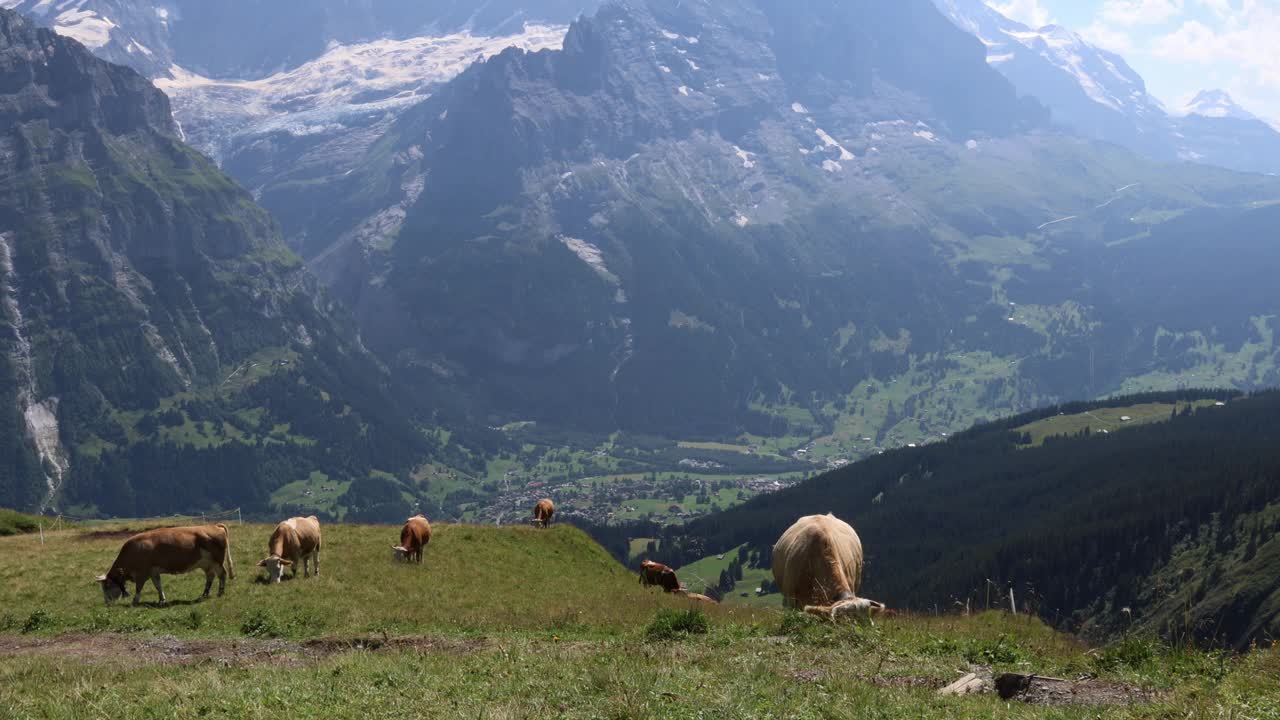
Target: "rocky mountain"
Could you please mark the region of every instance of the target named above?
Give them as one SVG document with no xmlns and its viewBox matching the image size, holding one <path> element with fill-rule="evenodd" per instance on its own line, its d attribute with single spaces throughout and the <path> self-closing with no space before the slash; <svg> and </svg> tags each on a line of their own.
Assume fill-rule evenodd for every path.
<svg viewBox="0 0 1280 720">
<path fill-rule="evenodd" d="M 1244 121 L 1256 121 L 1260 119 L 1237 104 L 1227 91 L 1221 90 L 1208 90 L 1198 93 L 1182 110 L 1182 116 L 1196 115 L 1208 118 L 1227 118 Z"/>
<path fill-rule="evenodd" d="M 568 22 L 595 6 L 595 0 L 540 0 L 483 2 L 353 2 L 337 0 L 262 3 L 245 0 L 211 3 L 200 0 L 56 0 L 3 0 L 0 5 L 10 6 L 93 49 L 102 58 L 131 66 L 153 79 L 170 96 L 182 138 L 208 156 L 258 196 L 277 187 L 320 183 L 346 172 L 401 112 L 417 103 L 472 62 L 513 46 L 531 50 L 559 47 Z"/>
<path fill-rule="evenodd" d="M 1280 133 L 1276 128 L 1239 106 L 1226 91 L 1217 90 L 1200 92 L 1183 110 L 1183 116 L 1177 119 L 1178 132 L 1186 141 L 1181 151 L 1184 159 L 1271 174 L 1280 173 Z"/>
<path fill-rule="evenodd" d="M 460 388 L 461 401 L 489 421 L 531 419 L 600 429 L 619 427 L 677 437 L 788 434 L 827 438 L 844 454 L 927 436 L 991 413 L 1134 386 L 1174 386 L 1238 353 L 1276 357 L 1269 322 L 1275 300 L 1252 293 L 1224 304 L 1225 275 L 1204 277 L 1202 228 L 1229 223 L 1242 229 L 1233 239 L 1256 263 L 1241 274 L 1276 265 L 1256 203 L 1280 197 L 1278 184 L 1205 168 L 1166 166 L 1048 129 L 1047 112 L 989 66 L 985 49 L 926 2 L 785 5 L 775 0 L 718 3 L 657 1 L 613 4 L 571 26 L 562 50 L 508 51 L 476 65 L 397 121 L 353 174 L 320 187 L 262 195 L 321 277 L 355 310 L 366 341 L 411 386 Z M 1220 380 L 1248 386 L 1277 379 L 1270 361 L 1248 376 L 1223 373 Z"/>
<path fill-rule="evenodd" d="M 6 380 L 0 384 L 0 495 L 8 505 L 133 515 L 231 505 L 260 506 L 273 488 L 319 471 L 355 480 L 374 472 L 405 473 L 428 452 L 427 443 L 385 389 L 386 375 L 360 346 L 354 331 L 280 239 L 278 228 L 242 189 L 179 140 L 167 98 L 137 72 L 96 59 L 83 45 L 0 9 L 0 372 Z"/>
<path fill-rule="evenodd" d="M 1280 173 L 1280 132 L 1238 107 L 1220 91 L 1202 93 L 1183 113 L 1184 117 L 1172 114 L 1147 92 L 1144 80 L 1120 56 L 1089 43 L 1078 34 L 1061 26 L 1030 28 L 1001 14 L 982 0 L 935 0 L 938 7 L 960 27 L 975 36 L 987 47 L 988 62 L 1008 78 L 1022 94 L 1036 98 L 1052 110 L 1055 121 L 1089 137 L 1116 143 L 1158 160 L 1200 162 L 1243 171 Z"/>
</svg>

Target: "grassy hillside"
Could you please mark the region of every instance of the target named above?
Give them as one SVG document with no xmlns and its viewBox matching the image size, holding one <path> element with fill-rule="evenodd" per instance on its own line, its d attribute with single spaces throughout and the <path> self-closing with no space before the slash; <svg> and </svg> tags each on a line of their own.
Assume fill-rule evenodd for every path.
<svg viewBox="0 0 1280 720">
<path fill-rule="evenodd" d="M 109 528 L 55 532 L 44 545 L 25 535 L 0 541 L 0 717 L 82 717 L 363 718 L 433 713 L 443 717 L 525 718 L 547 716 L 593 718 L 790 717 L 1087 718 L 1103 712 L 1094 707 L 1046 707 L 1000 701 L 993 696 L 942 700 L 934 692 L 972 664 L 1070 678 L 1097 674 L 1100 683 L 1136 692 L 1140 704 L 1104 711 L 1116 718 L 1280 716 L 1280 692 L 1267 678 L 1280 672 L 1280 652 L 1264 649 L 1242 658 L 1169 648 L 1136 639 L 1093 651 L 1031 618 L 989 613 L 972 617 L 895 617 L 872 628 L 838 627 L 775 609 L 709 608 L 705 632 L 661 634 L 656 613 L 690 608 L 689 602 L 647 590 L 585 535 L 567 526 L 544 532 L 523 528 L 440 526 L 423 567 L 392 564 L 388 545 L 396 539 L 396 527 L 329 526 L 321 577 L 269 586 L 253 580 L 268 526 L 232 527 L 232 544 L 239 574 L 225 598 L 193 603 L 202 581 L 194 576 L 168 579 L 169 607 L 103 607 L 92 576 L 106 568 L 124 535 Z"/>
<path fill-rule="evenodd" d="M 34 533 L 38 531 L 41 518 L 5 509 L 0 508 L 0 537 L 28 533 Z"/>
<path fill-rule="evenodd" d="M 222 600 L 193 606 L 203 587 L 203 575 L 193 574 L 163 580 L 171 606 L 146 613 L 103 607 L 101 593 L 92 579 L 108 569 L 125 537 L 148 523 L 132 522 L 130 528 L 106 526 L 88 533 L 66 533 L 50 536 L 44 546 L 31 536 L 8 539 L 0 561 L 0 631 L 23 627 L 37 610 L 41 634 L 83 630 L 180 633 L 204 637 L 239 637 L 247 624 L 261 627 L 256 634 L 292 638 L 368 633 L 415 634 L 435 632 L 471 633 L 556 627 L 584 634 L 619 623 L 642 624 L 662 602 L 638 588 L 634 577 L 584 534 L 566 526 L 542 533 L 526 527 L 501 529 L 437 525 L 422 568 L 391 563 L 391 546 L 399 542 L 399 526 L 326 525 L 320 577 L 272 586 L 254 581 L 272 528 L 266 525 L 231 526 L 231 544 L 238 576 Z M 148 604 L 158 600 L 150 584 L 141 597 Z"/>
</svg>

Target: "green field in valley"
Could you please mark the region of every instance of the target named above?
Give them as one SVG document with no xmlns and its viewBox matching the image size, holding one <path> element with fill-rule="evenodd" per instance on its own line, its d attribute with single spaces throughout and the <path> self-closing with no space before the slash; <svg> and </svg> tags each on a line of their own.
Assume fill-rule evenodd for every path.
<svg viewBox="0 0 1280 720">
<path fill-rule="evenodd" d="M 1088 430 L 1094 433 L 1110 433 L 1149 424 L 1169 421 L 1173 413 L 1215 406 L 1216 402 L 1210 399 L 1186 403 L 1149 403 L 1117 408 L 1102 408 L 1082 413 L 1046 418 L 1015 429 L 1015 432 L 1030 434 L 1032 446 L 1042 445 L 1047 438 L 1074 436 Z"/>
</svg>

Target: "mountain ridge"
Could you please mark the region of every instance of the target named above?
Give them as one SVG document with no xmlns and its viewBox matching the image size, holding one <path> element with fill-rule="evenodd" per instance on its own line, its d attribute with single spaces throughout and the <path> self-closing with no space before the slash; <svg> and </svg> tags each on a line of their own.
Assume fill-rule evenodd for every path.
<svg viewBox="0 0 1280 720">
<path fill-rule="evenodd" d="M 846 4 L 824 33 L 908 24 L 942 33 L 931 42 L 952 72 L 973 74 L 975 94 L 957 97 L 955 79 L 897 67 L 900 43 L 860 43 L 860 63 L 826 62 L 822 74 L 797 63 L 812 15 L 789 15 L 775 4 L 738 2 L 726 7 L 655 2 L 614 4 L 573 25 L 562 51 L 506 52 L 474 66 L 396 122 L 361 166 L 317 195 L 264 196 L 312 267 L 357 314 L 370 344 L 410 386 L 459 381 L 489 424 L 532 419 L 640 429 L 719 439 L 779 426 L 784 406 L 804 408 L 818 427 L 855 421 L 867 400 L 929 357 L 929 373 L 969 372 L 969 352 L 990 352 L 1001 368 L 979 385 L 1019 398 L 1007 410 L 1070 396 L 1074 382 L 1100 395 L 1167 362 L 1147 339 L 1172 318 L 1135 319 L 1105 310 L 1136 276 L 1150 249 L 1151 229 L 1194 209 L 1264 200 L 1275 188 L 1229 173 L 1187 166 L 1173 170 L 1043 128 L 1044 110 L 1020 98 L 987 62 L 982 47 L 927 5 Z M 920 405 L 902 399 L 856 436 L 890 434 Z M 1011 242 L 1023 258 L 1007 271 L 974 243 Z M 1010 301 L 1053 316 L 1046 326 L 1009 316 Z M 1119 280 L 1095 254 L 1111 253 L 1131 277 Z M 1120 349 L 1100 363 L 1087 361 L 1097 343 Z M 978 287 L 1003 271 L 1018 276 L 1000 289 Z M 1080 266 L 1054 279 L 1043 269 L 1064 261 Z M 977 107 L 988 113 L 988 127 L 975 129 L 969 119 Z M 656 396 L 680 409 L 657 411 Z"/>
</svg>

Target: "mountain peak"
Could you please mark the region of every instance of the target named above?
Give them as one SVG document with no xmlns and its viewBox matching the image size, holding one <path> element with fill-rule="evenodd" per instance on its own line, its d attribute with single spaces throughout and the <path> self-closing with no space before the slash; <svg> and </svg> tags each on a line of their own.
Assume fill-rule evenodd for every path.
<svg viewBox="0 0 1280 720">
<path fill-rule="evenodd" d="M 36 25 L 16 12 L 0 8 L 0 87 L 6 88 L 5 102 L 0 105 L 0 124 L 8 127 L 37 115 L 45 115 L 54 127 L 65 129 L 96 125 L 118 134 L 145 128 L 171 137 L 175 132 L 168 98 L 134 70 L 100 61 L 81 43 Z M 7 88 L 23 88 L 17 92 L 9 92 Z"/>
<path fill-rule="evenodd" d="M 1214 118 L 1230 118 L 1242 120 L 1258 120 L 1256 116 L 1237 104 L 1227 91 L 1219 89 L 1201 91 L 1183 110 L 1184 115 L 1197 115 Z"/>
</svg>

